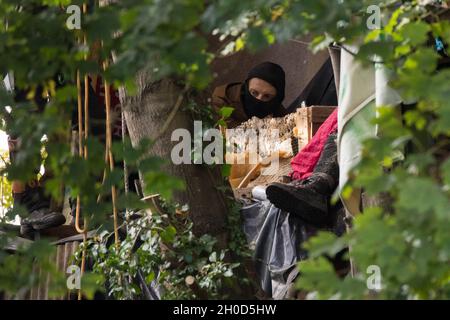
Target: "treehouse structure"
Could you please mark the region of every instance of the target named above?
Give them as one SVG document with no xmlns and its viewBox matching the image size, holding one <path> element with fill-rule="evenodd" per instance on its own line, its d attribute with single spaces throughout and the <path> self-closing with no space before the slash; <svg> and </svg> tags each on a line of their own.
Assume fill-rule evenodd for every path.
<svg viewBox="0 0 450 320">
<path fill-rule="evenodd" d="M 286 70 L 286 93 L 283 105 L 292 113 L 283 118 L 262 120 L 252 119 L 243 124 L 241 128 L 250 128 L 259 130 L 263 127 L 272 127 L 281 131 L 283 138 L 282 144 L 285 149 L 280 151 L 279 167 L 261 175 L 262 161 L 255 165 L 235 165 L 229 180 L 236 199 L 251 198 L 251 189 L 255 186 L 281 181 L 290 173 L 290 161 L 295 154 L 310 141 L 318 128 L 335 109 L 336 105 L 307 105 L 308 99 L 313 94 L 318 102 L 333 86 L 335 93 L 339 81 L 334 77 L 334 73 L 339 71 L 339 51 L 335 49 L 324 50 L 314 55 L 308 49 L 308 38 L 299 40 L 291 40 L 284 44 L 277 44 L 255 55 L 242 51 L 231 56 L 218 59 L 212 65 L 216 77 L 206 94 L 210 96 L 215 86 L 226 83 L 240 81 L 244 79 L 248 70 L 257 63 L 264 61 L 271 61 L 280 65 Z M 27 246 L 37 239 L 45 239 L 51 242 L 55 248 L 52 260 L 60 272 L 67 274 L 68 267 L 74 263 L 73 256 L 82 242 L 96 236 L 96 231 L 83 229 L 81 218 L 78 213 L 74 216 L 66 198 L 63 210 L 66 221 L 64 225 L 35 232 L 28 238 L 20 237 L 18 228 L 12 225 L 2 232 L 16 233 L 17 237 L 5 245 L 4 249 L 10 254 L 14 254 L 19 246 Z M 42 270 L 36 268 L 32 271 L 46 279 L 30 291 L 23 292 L 15 298 L 38 300 L 49 300 L 49 287 L 52 280 L 50 275 L 44 275 Z M 122 133 L 128 134 L 129 127 L 147 127 L 147 120 L 141 112 L 143 119 L 129 115 L 123 117 L 122 125 L 125 124 Z M 76 290 L 68 290 L 66 294 L 50 299 L 81 299 Z M 103 101 L 111 107 L 111 97 L 106 89 Z M 106 128 L 107 139 L 106 144 L 110 143 L 113 128 Z M 153 201 L 154 196 L 140 193 L 143 201 Z M 136 183 L 136 190 L 143 190 L 137 177 L 130 183 Z M 74 132 L 72 140 L 76 141 L 84 132 Z M 121 99 L 122 107 L 129 108 L 125 100 Z M 79 91 L 79 102 L 85 96 Z M 270 146 L 264 157 L 271 154 Z M 108 112 L 104 115 L 106 119 L 111 116 Z M 3 294 L 2 299 L 12 298 Z M 112 159 L 108 159 L 111 165 L 115 164 Z M 212 45 L 218 39 L 211 39 Z M 79 127 L 83 128 L 84 124 L 80 122 Z M 174 120 L 174 125 L 181 123 Z M 77 79 L 80 83 L 84 79 Z M 80 155 L 84 153 L 79 149 Z"/>
</svg>

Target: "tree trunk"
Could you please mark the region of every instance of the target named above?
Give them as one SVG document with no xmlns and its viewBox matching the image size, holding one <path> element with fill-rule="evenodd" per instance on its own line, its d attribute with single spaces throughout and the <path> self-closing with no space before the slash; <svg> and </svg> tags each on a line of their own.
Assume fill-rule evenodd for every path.
<svg viewBox="0 0 450 320">
<path fill-rule="evenodd" d="M 212 169 L 204 165 L 185 164 L 175 165 L 170 160 L 170 154 L 173 146 L 179 142 L 171 142 L 171 136 L 173 129 L 184 128 L 190 131 L 193 138 L 193 120 L 190 114 L 180 108 L 163 134 L 157 139 L 149 152 L 149 155 L 157 156 L 170 161 L 168 165 L 164 166 L 163 171 L 184 181 L 187 190 L 174 192 L 174 200 L 180 204 L 188 204 L 190 215 L 194 224 L 194 232 L 198 235 L 207 233 L 219 237 L 219 242 L 224 244 L 226 238 L 225 227 L 227 208 L 224 195 L 216 188 L 224 184 L 218 168 Z M 137 77 L 138 94 L 134 97 L 127 97 L 123 89 L 119 92 L 124 110 L 125 118 L 132 144 L 136 146 L 142 139 L 147 138 L 153 141 L 155 137 L 159 136 L 163 126 L 174 107 L 182 90 L 172 79 L 165 79 L 155 82 L 151 82 L 149 75 L 141 72 Z"/>
</svg>

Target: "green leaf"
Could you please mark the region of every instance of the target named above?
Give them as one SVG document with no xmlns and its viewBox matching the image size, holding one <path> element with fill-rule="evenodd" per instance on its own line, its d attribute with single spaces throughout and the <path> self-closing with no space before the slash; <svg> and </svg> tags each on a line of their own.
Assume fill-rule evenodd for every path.
<svg viewBox="0 0 450 320">
<path fill-rule="evenodd" d="M 450 159 L 449 157 L 441 166 L 441 172 L 443 180 L 445 184 L 449 189 L 450 187 Z"/>
<path fill-rule="evenodd" d="M 309 255 L 312 259 L 320 256 L 326 254 L 331 257 L 334 257 L 336 254 L 347 246 L 346 239 L 343 237 L 338 237 L 334 234 L 330 232 L 320 231 L 316 236 L 312 238 L 305 244 L 305 248 L 309 251 Z"/>
<path fill-rule="evenodd" d="M 297 288 L 313 292 L 318 291 L 323 293 L 327 296 L 337 291 L 338 285 L 339 280 L 334 271 L 332 264 L 327 259 L 323 257 L 319 257 L 319 258 L 302 261 L 298 264 L 299 271 L 300 269 L 304 277 L 300 276 L 296 283 Z"/>
<path fill-rule="evenodd" d="M 174 226 L 170 225 L 169 226 L 164 229 L 164 230 L 160 235 L 163 241 L 167 243 L 172 243 L 174 240 L 177 233 L 177 231 Z"/>
<path fill-rule="evenodd" d="M 81 281 L 81 288 L 82 294 L 86 296 L 87 299 L 91 300 L 95 297 L 94 296 L 97 291 L 103 291 L 103 287 L 104 279 L 103 275 L 98 274 L 90 272 L 87 272 L 82 276 Z"/>
<path fill-rule="evenodd" d="M 155 278 L 155 274 L 153 271 L 149 273 L 146 277 L 146 281 L 148 284 L 152 282 Z"/>
<path fill-rule="evenodd" d="M 434 71 L 436 67 L 437 63 L 438 54 L 434 50 L 429 48 L 426 48 L 421 50 L 417 51 L 410 55 L 409 55 L 404 64 L 404 68 L 409 70 L 413 70 L 417 72 L 423 71 L 428 73 Z"/>
<path fill-rule="evenodd" d="M 411 210 L 411 212 L 417 212 L 423 214 L 433 212 L 439 217 L 445 219 L 450 218 L 450 202 L 448 198 L 432 180 L 428 178 L 419 178 L 414 177 L 403 181 L 402 186 L 399 191 L 399 196 L 397 206 L 400 209 L 407 210 Z"/>
<path fill-rule="evenodd" d="M 226 127 L 227 124 L 226 123 L 223 119 L 219 119 L 217 122 L 217 126 L 218 125 L 225 127 Z"/>
<path fill-rule="evenodd" d="M 219 112 L 221 116 L 224 120 L 230 117 L 234 110 L 234 108 L 232 107 L 223 107 L 221 108 L 220 108 Z"/>
<path fill-rule="evenodd" d="M 229 177 L 231 173 L 231 164 L 223 164 L 221 167 L 221 171 L 222 177 Z"/>
<path fill-rule="evenodd" d="M 416 21 L 418 22 L 409 23 L 405 24 L 404 27 L 400 29 L 400 34 L 402 35 L 403 39 L 409 43 L 414 46 L 424 43 L 427 39 L 427 35 L 430 31 L 431 29 L 430 25 L 426 23 L 421 21 Z"/>
</svg>

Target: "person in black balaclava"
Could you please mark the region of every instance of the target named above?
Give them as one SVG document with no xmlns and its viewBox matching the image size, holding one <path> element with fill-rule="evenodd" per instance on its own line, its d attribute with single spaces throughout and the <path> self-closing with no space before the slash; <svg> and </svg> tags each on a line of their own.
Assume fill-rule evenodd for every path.
<svg viewBox="0 0 450 320">
<path fill-rule="evenodd" d="M 230 128 L 234 127 L 254 116 L 261 118 L 269 116 L 280 117 L 287 114 L 286 109 L 281 105 L 285 95 L 285 73 L 280 65 L 270 62 L 264 62 L 257 65 L 250 70 L 245 81 L 232 83 L 220 86 L 215 89 L 212 98 L 212 104 L 217 110 L 224 106 L 233 106 L 234 110 L 231 116 L 227 121 Z"/>
<path fill-rule="evenodd" d="M 280 111 L 281 104 L 284 98 L 285 90 L 285 74 L 283 70 L 279 65 L 269 62 L 264 62 L 251 69 L 245 82 L 241 89 L 241 101 L 243 102 L 244 110 L 248 117 L 254 117 L 263 118 L 269 115 L 281 116 Z"/>
</svg>

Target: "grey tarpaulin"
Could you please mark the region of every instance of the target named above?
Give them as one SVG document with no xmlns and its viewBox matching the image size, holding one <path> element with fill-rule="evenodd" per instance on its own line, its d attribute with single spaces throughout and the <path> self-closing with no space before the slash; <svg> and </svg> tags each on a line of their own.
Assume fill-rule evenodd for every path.
<svg viewBox="0 0 450 320">
<path fill-rule="evenodd" d="M 261 286 L 264 291 L 275 299 L 281 299 L 285 297 L 290 284 L 295 278 L 298 271 L 295 267 L 298 261 L 306 258 L 306 252 L 300 249 L 300 243 L 304 241 L 311 234 L 311 230 L 297 218 L 287 212 L 281 210 L 272 205 L 268 200 L 263 201 L 257 201 L 242 208 L 241 212 L 244 222 L 244 231 L 251 246 L 254 250 L 254 258 L 256 270 Z"/>
<path fill-rule="evenodd" d="M 289 288 L 297 276 L 299 271 L 295 266 L 298 262 L 307 258 L 307 252 L 301 248 L 301 243 L 305 241 L 317 232 L 316 228 L 302 221 L 294 215 L 277 208 L 267 200 L 255 200 L 241 207 L 241 213 L 243 220 L 243 227 L 249 244 L 254 251 L 253 257 L 256 271 L 261 288 L 274 299 L 281 299 L 285 298 Z M 333 220 L 330 227 L 323 229 L 333 232 L 339 236 L 345 232 L 345 225 L 343 221 L 343 214 L 342 205 L 336 207 L 332 211 Z"/>
</svg>

